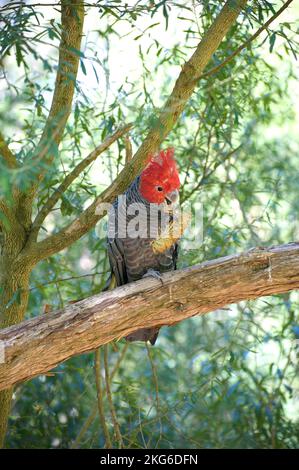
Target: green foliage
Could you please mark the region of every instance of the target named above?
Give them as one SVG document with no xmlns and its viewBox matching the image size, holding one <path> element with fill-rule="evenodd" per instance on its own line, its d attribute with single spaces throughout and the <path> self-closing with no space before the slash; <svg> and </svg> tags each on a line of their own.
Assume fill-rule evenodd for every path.
<svg viewBox="0 0 299 470">
<path fill-rule="evenodd" d="M 296 349 L 298 334 L 298 292 L 287 294 L 245 303 L 199 318 L 195 317 L 171 328 L 165 328 L 150 356 L 142 344 L 131 344 L 112 381 L 113 400 L 126 447 L 267 448 L 298 448 Z M 257 245 L 269 245 L 298 240 L 298 117 L 292 101 L 297 100 L 295 59 L 298 51 L 296 28 L 288 15 L 279 25 L 272 26 L 216 74 L 200 81 L 180 120 L 164 144 L 175 147 L 182 182 L 181 201 L 203 203 L 204 239 L 199 250 L 180 251 L 180 267 L 236 252 Z M 63 145 L 53 150 L 55 157 L 39 192 L 36 211 L 40 209 L 67 173 L 122 122 L 135 122 L 131 137 L 134 150 L 143 142 L 147 127 L 155 122 L 156 111 L 165 101 L 183 64 L 224 3 L 215 1 L 170 2 L 166 1 L 137 2 L 134 8 L 115 1 L 89 9 L 89 26 L 80 59 L 80 69 L 73 110 L 67 126 Z M 60 27 L 59 17 L 54 9 L 32 8 L 24 5 L 18 9 L 6 7 L 0 13 L 4 26 L 0 33 L 2 76 L 6 89 L 0 108 L 1 127 L 11 138 L 10 144 L 20 162 L 26 162 L 24 170 L 9 170 L 0 164 L 0 195 L 10 199 L 12 183 L 25 190 L 44 163 L 30 165 L 32 154 L 46 119 L 54 83 Z M 17 388 L 8 439 L 9 447 L 71 447 L 90 412 L 94 418 L 76 444 L 86 448 L 104 446 L 103 434 L 96 410 L 96 395 L 92 353 L 70 360 L 56 368 L 51 375 L 39 377 Z M 54 310 L 70 301 L 101 291 L 107 277 L 108 265 L 104 238 L 99 237 L 98 226 L 66 251 L 43 262 L 33 271 L 28 317 L 41 314 L 42 304 L 51 304 Z M 58 230 L 76 216 L 114 179 L 125 163 L 125 142 L 120 140 L 74 182 L 45 221 L 41 237 Z M 220 63 L 251 35 L 281 6 L 281 2 L 251 1 L 241 20 L 231 30 L 210 62 L 208 69 Z M 123 340 L 110 347 L 109 365 L 112 371 L 125 347 Z M 127 73 L 119 80 L 121 55 L 126 53 Z M 113 429 L 107 401 L 104 397 L 107 423 L 112 437 Z M 123 52 L 114 45 L 130 39 L 130 50 Z"/>
</svg>

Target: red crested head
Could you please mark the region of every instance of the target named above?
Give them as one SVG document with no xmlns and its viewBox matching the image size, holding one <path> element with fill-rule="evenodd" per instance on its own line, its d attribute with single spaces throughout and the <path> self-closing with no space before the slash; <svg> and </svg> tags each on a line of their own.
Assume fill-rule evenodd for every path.
<svg viewBox="0 0 299 470">
<path fill-rule="evenodd" d="M 178 199 L 178 191 L 180 184 L 179 176 L 174 158 L 174 148 L 167 148 L 169 149 L 160 151 L 157 155 L 151 156 L 148 164 L 141 174 L 139 190 L 143 198 L 152 203 L 160 204 L 167 200 L 167 203 L 175 202 L 175 198 Z"/>
</svg>

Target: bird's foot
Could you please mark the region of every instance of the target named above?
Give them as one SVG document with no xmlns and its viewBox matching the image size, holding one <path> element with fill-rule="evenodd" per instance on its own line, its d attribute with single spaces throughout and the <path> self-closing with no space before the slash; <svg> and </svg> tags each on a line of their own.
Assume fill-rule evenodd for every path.
<svg viewBox="0 0 299 470">
<path fill-rule="evenodd" d="M 142 276 L 143 278 L 152 277 L 160 281 L 163 286 L 164 284 L 164 283 L 160 272 L 151 268 Z"/>
</svg>

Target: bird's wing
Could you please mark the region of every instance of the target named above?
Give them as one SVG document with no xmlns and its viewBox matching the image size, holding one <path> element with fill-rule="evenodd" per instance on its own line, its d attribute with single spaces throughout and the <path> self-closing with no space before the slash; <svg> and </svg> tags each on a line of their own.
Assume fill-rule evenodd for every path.
<svg viewBox="0 0 299 470">
<path fill-rule="evenodd" d="M 127 274 L 124 257 L 123 252 L 123 248 L 122 241 L 116 238 L 114 239 L 108 239 L 108 253 L 111 271 L 115 276 L 117 286 L 123 285 L 128 282 Z"/>
</svg>

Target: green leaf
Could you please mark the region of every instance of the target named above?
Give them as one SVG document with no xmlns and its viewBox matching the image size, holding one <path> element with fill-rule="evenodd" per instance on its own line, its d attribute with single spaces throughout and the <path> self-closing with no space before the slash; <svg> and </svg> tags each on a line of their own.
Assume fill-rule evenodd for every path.
<svg viewBox="0 0 299 470">
<path fill-rule="evenodd" d="M 22 49 L 19 43 L 16 43 L 15 47 L 16 49 L 16 58 L 18 67 L 24 62 Z"/>
<path fill-rule="evenodd" d="M 166 31 L 168 28 L 169 17 L 166 4 L 166 1 L 163 6 L 163 15 L 165 19 L 166 25 Z"/>
<path fill-rule="evenodd" d="M 272 53 L 274 46 L 276 38 L 276 33 L 274 33 L 270 36 L 269 40 L 270 44 L 270 48 L 269 49 L 270 53 Z"/>
<path fill-rule="evenodd" d="M 61 214 L 64 216 L 72 215 L 75 211 L 76 209 L 72 204 L 65 194 L 64 193 L 61 197 L 62 201 L 60 207 Z"/>
<path fill-rule="evenodd" d="M 92 63 L 92 67 L 96 78 L 97 84 L 99 84 L 99 78 L 95 67 Z"/>
<path fill-rule="evenodd" d="M 85 58 L 85 56 L 83 52 L 73 47 L 69 47 L 69 50 L 78 56 L 82 58 Z"/>
<path fill-rule="evenodd" d="M 80 60 L 80 64 L 82 71 L 84 75 L 87 75 L 86 69 L 84 63 L 84 61 L 82 60 Z"/>
</svg>

